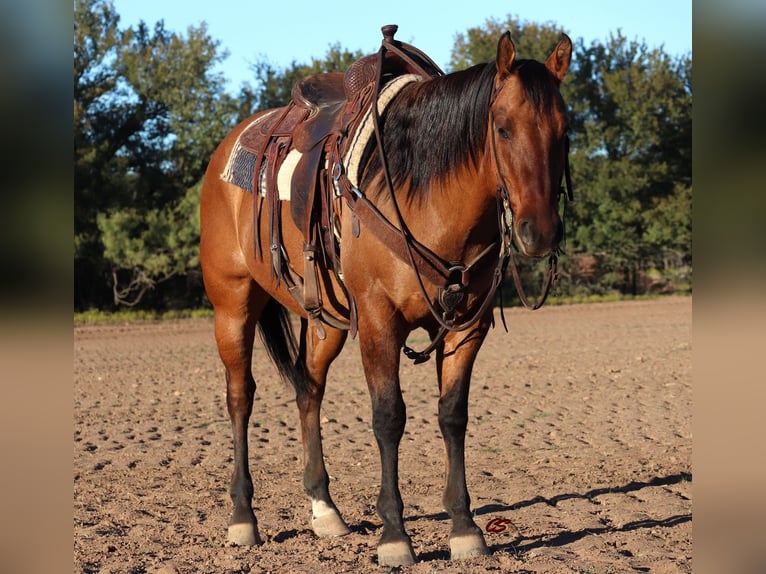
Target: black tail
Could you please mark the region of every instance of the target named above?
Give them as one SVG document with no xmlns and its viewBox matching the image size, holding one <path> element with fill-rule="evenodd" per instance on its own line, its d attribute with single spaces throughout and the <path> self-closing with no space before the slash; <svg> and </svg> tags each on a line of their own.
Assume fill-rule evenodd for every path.
<svg viewBox="0 0 766 574">
<path fill-rule="evenodd" d="M 276 366 L 281 376 L 292 384 L 298 394 L 309 391 L 309 380 L 304 359 L 300 354 L 290 319 L 288 311 L 272 298 L 265 307 L 257 324 L 259 333 L 269 356 Z"/>
</svg>

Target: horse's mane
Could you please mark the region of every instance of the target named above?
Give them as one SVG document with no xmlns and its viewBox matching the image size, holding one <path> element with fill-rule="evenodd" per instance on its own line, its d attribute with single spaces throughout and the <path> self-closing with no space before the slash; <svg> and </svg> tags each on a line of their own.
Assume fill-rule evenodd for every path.
<svg viewBox="0 0 766 574">
<path fill-rule="evenodd" d="M 490 103 L 493 89 L 496 67 L 494 62 L 472 66 L 464 70 L 409 85 L 390 103 L 380 120 L 384 137 L 384 146 L 390 173 L 396 189 L 406 187 L 406 196 L 411 199 L 422 197 L 427 193 L 429 182 L 442 180 L 469 163 L 477 165 L 485 148 Z M 527 92 L 527 96 L 537 110 L 548 110 L 552 104 L 555 91 L 551 75 L 542 63 L 532 60 L 519 60 L 514 63 L 513 71 L 518 73 Z M 381 168 L 377 151 L 371 145 L 363 162 L 369 161 L 362 187 L 366 189 L 372 178 Z"/>
</svg>

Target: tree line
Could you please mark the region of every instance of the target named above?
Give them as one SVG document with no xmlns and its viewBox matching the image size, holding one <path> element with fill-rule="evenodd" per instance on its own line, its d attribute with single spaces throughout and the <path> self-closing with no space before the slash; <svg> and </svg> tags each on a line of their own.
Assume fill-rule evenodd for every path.
<svg viewBox="0 0 766 574">
<path fill-rule="evenodd" d="M 129 306 L 160 310 L 207 306 L 199 266 L 199 197 L 206 164 L 218 143 L 234 125 L 256 111 L 285 104 L 295 79 L 317 72 L 342 71 L 363 54 L 333 44 L 321 58 L 279 69 L 263 58 L 252 65 L 253 81 L 231 93 L 221 89 L 225 79 L 214 67 L 227 56 L 202 24 L 180 33 L 167 30 L 162 22 L 121 29 L 118 14 L 109 0 L 75 0 L 74 61 L 75 310 Z M 605 43 L 574 38 L 573 66 L 561 89 L 570 112 L 571 165 L 577 201 L 567 206 L 565 255 L 560 260 L 557 294 L 573 295 L 691 291 L 691 111 L 692 104 L 691 55 L 672 57 L 661 48 L 648 48 L 643 42 L 627 39 L 617 30 Z M 447 72 L 494 59 L 498 37 L 510 29 L 520 57 L 545 60 L 563 29 L 555 23 L 529 23 L 510 15 L 504 19 L 491 19 L 456 36 Z M 534 292 L 541 264 L 525 261 L 522 266 L 524 280 Z"/>
</svg>

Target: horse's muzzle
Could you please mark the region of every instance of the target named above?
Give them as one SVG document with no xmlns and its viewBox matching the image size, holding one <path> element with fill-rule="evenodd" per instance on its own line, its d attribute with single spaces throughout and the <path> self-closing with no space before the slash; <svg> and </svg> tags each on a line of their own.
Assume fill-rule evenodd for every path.
<svg viewBox="0 0 766 574">
<path fill-rule="evenodd" d="M 544 228 L 542 228 L 531 219 L 523 218 L 519 220 L 516 229 L 517 246 L 519 247 L 523 254 L 532 257 L 542 257 L 547 255 L 557 247 L 563 238 L 563 225 L 560 218 L 556 217 L 554 222 Z"/>
</svg>

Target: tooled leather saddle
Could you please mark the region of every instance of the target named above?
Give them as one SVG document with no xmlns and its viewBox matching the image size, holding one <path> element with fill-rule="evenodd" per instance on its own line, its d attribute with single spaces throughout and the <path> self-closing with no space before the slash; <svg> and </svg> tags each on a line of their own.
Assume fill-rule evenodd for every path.
<svg viewBox="0 0 766 574">
<path fill-rule="evenodd" d="M 400 76 L 413 73 L 426 78 L 443 74 L 438 66 L 418 49 L 394 39 L 397 25 L 382 26 L 383 39 L 380 51 L 357 61 L 344 73 L 335 72 L 312 75 L 295 83 L 287 106 L 270 114 L 243 133 L 240 138 L 241 145 L 256 157 L 253 178 L 255 254 L 262 257 L 263 251 L 260 243 L 259 215 L 264 196 L 267 203 L 272 277 L 286 284 L 290 293 L 314 321 L 320 339 L 325 337 L 322 321 L 337 328 L 356 330 L 353 304 L 348 322 L 339 319 L 325 310 L 321 295 L 318 266 L 335 274 L 341 284 L 334 192 L 350 193 L 354 186 L 348 182 L 343 161 L 353 137 L 383 86 Z M 303 235 L 303 275 L 298 274 L 290 265 L 281 238 L 280 170 L 289 164 L 292 169 L 289 184 L 290 211 L 293 221 Z"/>
</svg>

